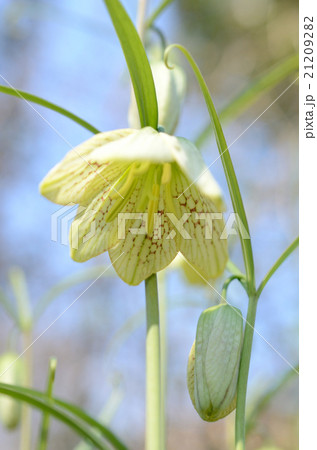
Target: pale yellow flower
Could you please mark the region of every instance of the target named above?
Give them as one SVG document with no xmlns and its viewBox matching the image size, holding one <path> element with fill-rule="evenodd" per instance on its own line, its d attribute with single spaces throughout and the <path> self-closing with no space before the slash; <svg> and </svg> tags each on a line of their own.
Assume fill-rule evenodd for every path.
<svg viewBox="0 0 317 450">
<path fill-rule="evenodd" d="M 223 219 L 214 220 L 211 230 L 206 220 L 197 218 L 198 213 L 215 213 L 223 210 L 222 194 L 219 187 L 205 165 L 199 152 L 193 144 L 187 140 L 156 131 L 149 126 L 140 130 L 126 129 L 97 134 L 68 153 L 63 160 L 52 169 L 40 184 L 40 192 L 53 202 L 64 205 L 74 203 L 81 206 L 71 228 L 70 236 L 71 256 L 75 261 L 82 262 L 109 250 L 110 258 L 117 273 L 127 283 L 135 285 L 169 265 L 179 251 L 207 279 L 219 276 L 224 270 L 227 260 L 227 243 L 225 239 L 220 239 L 224 226 Z M 138 216 L 125 221 L 127 214 L 139 214 Z M 206 226 L 213 235 L 206 238 Z M 182 228 L 177 225 L 177 220 L 181 220 Z"/>
</svg>

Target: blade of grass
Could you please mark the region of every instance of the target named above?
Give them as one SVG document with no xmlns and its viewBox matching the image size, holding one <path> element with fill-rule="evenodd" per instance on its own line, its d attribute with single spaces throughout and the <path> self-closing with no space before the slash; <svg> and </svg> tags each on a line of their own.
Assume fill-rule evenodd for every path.
<svg viewBox="0 0 317 450">
<path fill-rule="evenodd" d="M 292 252 L 298 247 L 299 243 L 299 238 L 297 237 L 283 253 L 278 259 L 266 275 L 260 284 L 257 291 L 257 297 L 261 297 L 260 296 L 264 288 L 270 279 L 276 271 Z"/>
<path fill-rule="evenodd" d="M 41 428 L 39 440 L 38 450 L 45 450 L 47 449 L 50 420 L 50 416 L 46 411 L 43 415 Z M 50 401 L 52 399 L 53 389 L 54 382 L 57 362 L 56 358 L 51 358 L 49 364 L 49 368 L 47 386 L 47 392 L 46 390 L 47 397 Z"/>
<path fill-rule="evenodd" d="M 108 450 L 109 448 L 86 427 L 83 422 L 79 422 L 52 404 L 42 398 L 37 398 L 33 395 L 25 392 L 25 388 L 21 388 L 16 386 L 8 385 L 0 382 L 0 393 L 11 397 L 26 403 L 36 408 L 48 413 L 53 416 L 57 419 L 63 422 L 75 431 L 82 437 L 89 440 L 97 448 L 103 450 Z"/>
<path fill-rule="evenodd" d="M 56 404 L 66 409 L 78 417 L 92 427 L 101 432 L 104 438 L 108 440 L 115 449 L 120 450 L 127 450 L 127 447 L 105 426 L 91 417 L 80 408 L 75 405 L 70 404 L 60 399 L 54 398 Z"/>
<path fill-rule="evenodd" d="M 248 108 L 254 104 L 258 99 L 285 79 L 298 70 L 299 65 L 298 60 L 298 54 L 294 54 L 287 58 L 256 78 L 250 85 L 229 102 L 220 112 L 219 117 L 222 123 L 229 120 L 237 117 L 241 114 Z M 208 123 L 200 133 L 196 139 L 194 144 L 199 148 L 201 148 L 207 138 L 211 136 L 213 130 L 211 125 Z"/>
<path fill-rule="evenodd" d="M 113 386 L 110 396 L 101 412 L 98 416 L 98 421 L 108 426 L 109 426 L 114 416 L 117 412 L 124 397 L 124 392 L 120 384 Z M 93 450 L 90 444 L 83 441 L 80 441 L 73 450 Z"/>
<path fill-rule="evenodd" d="M 158 111 L 156 94 L 154 82 L 149 62 L 140 38 L 130 18 L 119 0 L 104 0 L 120 42 L 126 61 L 130 75 L 139 112 L 141 127 L 151 126 L 152 128 L 157 129 L 158 123 Z"/>
<path fill-rule="evenodd" d="M 64 108 L 61 107 L 38 96 L 28 93 L 27 92 L 6 86 L 0 85 L 0 93 L 2 93 L 20 98 L 29 102 L 35 103 L 52 110 L 70 119 L 94 134 L 101 132 L 99 130 L 84 120 Z"/>
<path fill-rule="evenodd" d="M 127 448 L 108 428 L 91 417 L 80 408 L 74 405 L 57 398 L 53 397 L 48 402 L 46 394 L 32 389 L 0 383 L 0 393 L 10 396 L 19 400 L 24 401 L 43 411 L 47 411 L 52 416 L 74 429 L 79 435 L 90 442 L 98 448 L 104 449 L 108 449 L 93 432 L 84 426 L 87 425 L 100 431 L 104 438 L 106 438 L 113 447 L 118 450 L 127 450 Z M 68 412 L 75 416 L 75 418 L 66 413 Z M 64 408 L 67 412 L 63 411 Z"/>
</svg>

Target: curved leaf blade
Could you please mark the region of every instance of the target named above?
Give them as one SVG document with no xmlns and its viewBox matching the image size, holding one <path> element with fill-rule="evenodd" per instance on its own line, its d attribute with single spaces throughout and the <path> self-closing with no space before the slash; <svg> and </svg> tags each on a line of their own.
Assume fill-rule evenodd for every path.
<svg viewBox="0 0 317 450">
<path fill-rule="evenodd" d="M 63 108 L 38 96 L 28 93 L 24 91 L 15 89 L 11 87 L 0 85 L 0 93 L 2 93 L 20 98 L 25 101 L 35 103 L 52 110 L 66 117 L 95 134 L 101 132 L 96 128 L 78 116 Z"/>
<path fill-rule="evenodd" d="M 93 433 L 88 429 L 87 429 L 83 423 L 80 423 L 65 413 L 54 405 L 41 399 L 22 391 L 19 387 L 3 384 L 5 383 L 0 383 L 0 393 L 6 395 L 10 396 L 16 399 L 27 403 L 43 411 L 48 413 L 64 423 L 77 432 L 80 436 L 89 441 L 99 449 L 104 450 L 110 449 Z"/>
<path fill-rule="evenodd" d="M 165 50 L 164 59 L 168 68 L 167 62 L 169 53 L 173 48 L 179 49 L 184 55 L 188 61 L 195 75 L 205 100 L 206 105 L 209 113 L 211 124 L 213 128 L 220 156 L 227 182 L 234 211 L 238 214 L 243 225 L 249 236 L 250 234 L 248 223 L 242 198 L 239 186 L 231 158 L 221 124 L 211 96 L 206 83 L 194 59 L 188 50 L 184 47 L 178 44 L 172 44 Z M 246 271 L 247 278 L 250 289 L 255 290 L 255 286 L 254 265 L 251 239 L 246 239 L 239 233 Z"/>
<path fill-rule="evenodd" d="M 158 111 L 155 87 L 151 69 L 147 56 L 139 36 L 130 18 L 119 0 L 104 0 L 122 47 L 130 74 L 131 79 L 137 104 L 140 118 L 141 127 L 151 126 L 152 128 L 157 129 L 158 123 Z"/>
<path fill-rule="evenodd" d="M 94 419 L 78 407 L 61 400 L 53 397 L 50 400 L 44 393 L 31 389 L 13 385 L 8 385 L 4 383 L 0 383 L 0 394 L 4 394 L 25 402 L 41 410 L 50 414 L 50 415 L 63 422 L 79 434 L 81 437 L 90 442 L 97 448 L 104 450 L 108 450 L 110 448 L 105 445 L 95 433 L 89 429 L 86 425 L 90 426 L 100 431 L 113 447 L 118 450 L 127 450 L 126 446 L 106 427 Z M 75 418 L 64 411 L 65 410 L 74 415 Z"/>
</svg>

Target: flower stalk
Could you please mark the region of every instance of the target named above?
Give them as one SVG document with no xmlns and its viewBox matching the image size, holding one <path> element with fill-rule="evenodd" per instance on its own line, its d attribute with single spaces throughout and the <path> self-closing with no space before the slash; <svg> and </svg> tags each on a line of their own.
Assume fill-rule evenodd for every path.
<svg viewBox="0 0 317 450">
<path fill-rule="evenodd" d="M 243 347 L 242 348 L 239 373 L 237 391 L 236 417 L 235 426 L 235 440 L 236 450 L 245 450 L 245 426 L 246 404 L 246 399 L 248 379 L 251 355 L 252 348 L 257 306 L 257 299 L 255 295 L 249 298 L 248 309 L 244 333 Z"/>
<path fill-rule="evenodd" d="M 146 322 L 147 326 L 146 333 L 146 439 L 146 450 L 161 450 L 164 448 L 163 439 L 161 432 L 162 428 L 161 424 L 162 420 L 161 409 L 161 372 L 160 349 L 159 309 L 158 299 L 157 278 L 157 274 L 152 274 L 149 278 L 145 280 L 146 306 Z"/>
<path fill-rule="evenodd" d="M 167 362 L 168 358 L 167 335 L 167 310 L 166 271 L 165 270 L 158 272 L 158 283 L 160 295 L 159 306 L 160 332 L 160 352 L 161 374 L 161 440 L 163 448 L 167 447 L 166 446 L 166 406 L 167 384 Z"/>
<path fill-rule="evenodd" d="M 31 330 L 24 330 L 22 338 L 23 338 L 23 345 L 25 353 L 24 370 L 24 386 L 29 388 L 32 384 L 33 357 L 31 345 L 32 345 L 32 337 Z M 21 430 L 20 446 L 20 450 L 31 450 L 31 442 L 32 438 L 31 433 L 31 411 L 29 405 L 23 403 L 22 407 Z"/>
</svg>

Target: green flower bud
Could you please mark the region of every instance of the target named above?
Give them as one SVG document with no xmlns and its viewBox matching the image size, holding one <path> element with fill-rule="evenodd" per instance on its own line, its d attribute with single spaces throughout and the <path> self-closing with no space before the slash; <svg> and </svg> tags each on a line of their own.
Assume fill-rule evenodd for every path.
<svg viewBox="0 0 317 450">
<path fill-rule="evenodd" d="M 3 374 L 0 378 L 0 382 L 10 384 L 21 385 L 23 376 L 23 363 L 21 359 L 16 359 L 20 356 L 13 352 L 6 352 L 0 356 L 0 376 L 3 372 Z M 6 428 L 10 429 L 14 429 L 18 424 L 20 420 L 21 410 L 19 402 L 10 397 L 5 395 L 0 395 L 0 421 Z M 13 365 L 10 367 L 11 363 Z"/>
<path fill-rule="evenodd" d="M 155 84 L 158 106 L 158 122 L 160 126 L 162 126 L 167 134 L 173 134 L 177 125 L 180 113 L 180 109 L 185 95 L 185 75 L 182 69 L 178 66 L 174 64 L 173 69 L 168 69 L 163 61 L 156 61 L 151 64 L 151 67 Z M 140 129 L 140 124 L 138 110 L 134 96 L 132 96 L 128 117 L 130 127 Z"/>
<path fill-rule="evenodd" d="M 187 383 L 190 396 L 194 407 L 202 419 L 210 422 L 218 420 L 226 416 L 236 408 L 236 393 L 240 359 L 243 337 L 243 319 L 240 310 L 226 304 L 220 304 L 204 311 L 201 315 L 198 322 L 195 341 L 190 352 L 187 371 Z"/>
</svg>

